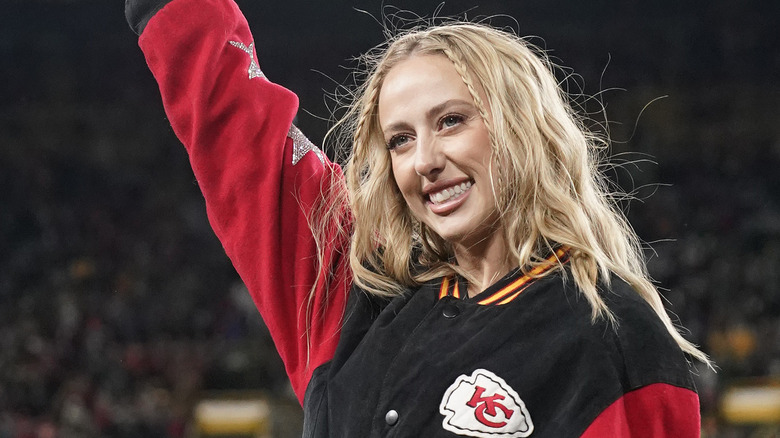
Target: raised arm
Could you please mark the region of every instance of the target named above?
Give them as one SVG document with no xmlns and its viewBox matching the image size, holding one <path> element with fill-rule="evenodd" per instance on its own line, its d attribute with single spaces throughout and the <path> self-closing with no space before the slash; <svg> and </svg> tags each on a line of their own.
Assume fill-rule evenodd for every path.
<svg viewBox="0 0 780 438">
<path fill-rule="evenodd" d="M 332 175 L 341 178 L 341 170 L 332 163 L 291 124 L 299 103 L 294 93 L 267 80 L 258 65 L 254 41 L 244 18 L 233 0 L 126 0 L 126 15 L 131 26 L 140 36 L 139 44 L 159 85 L 165 110 L 176 134 L 188 151 L 192 167 L 205 199 L 210 223 L 251 294 L 273 337 L 296 393 L 301 401 L 313 369 L 331 358 L 335 348 L 350 280 L 344 254 L 347 243 L 342 239 L 325 248 L 322 268 L 317 264 L 317 248 L 306 216 L 327 191 Z M 307 298 L 319 270 L 333 274 L 328 290 L 321 286 L 310 304 Z"/>
</svg>

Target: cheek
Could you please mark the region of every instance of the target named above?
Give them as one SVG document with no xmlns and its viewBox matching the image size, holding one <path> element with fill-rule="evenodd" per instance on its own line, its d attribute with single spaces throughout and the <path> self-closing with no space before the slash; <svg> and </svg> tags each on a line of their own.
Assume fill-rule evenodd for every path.
<svg viewBox="0 0 780 438">
<path fill-rule="evenodd" d="M 413 168 L 407 168 L 401 160 L 392 160 L 392 179 L 387 183 L 395 185 L 394 190 L 398 200 L 406 209 L 406 213 L 418 219 L 420 218 L 424 208 L 424 206 L 419 195 L 419 176 L 415 173 Z"/>
<path fill-rule="evenodd" d="M 405 199 L 407 198 L 408 194 L 412 189 L 412 185 L 414 184 L 414 174 L 412 171 L 412 175 L 409 175 L 409 170 L 402 159 L 399 159 L 393 155 L 391 155 L 392 180 L 395 184 L 397 188 Z"/>
</svg>

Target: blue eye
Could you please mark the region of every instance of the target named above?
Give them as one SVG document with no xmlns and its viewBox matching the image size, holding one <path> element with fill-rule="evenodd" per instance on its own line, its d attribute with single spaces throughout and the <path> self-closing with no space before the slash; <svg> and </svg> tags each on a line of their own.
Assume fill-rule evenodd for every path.
<svg viewBox="0 0 780 438">
<path fill-rule="evenodd" d="M 410 141 L 410 137 L 406 134 L 396 134 L 389 139 L 386 146 L 388 150 L 393 150 L 402 145 Z"/>
<path fill-rule="evenodd" d="M 440 129 L 445 128 L 450 128 L 456 126 L 464 121 L 464 117 L 460 115 L 455 114 L 451 114 L 445 116 L 441 118 L 439 123 Z"/>
</svg>

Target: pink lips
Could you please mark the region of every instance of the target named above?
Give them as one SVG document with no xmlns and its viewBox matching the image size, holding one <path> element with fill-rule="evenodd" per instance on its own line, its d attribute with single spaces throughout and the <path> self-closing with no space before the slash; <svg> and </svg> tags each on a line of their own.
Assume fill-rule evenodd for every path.
<svg viewBox="0 0 780 438">
<path fill-rule="evenodd" d="M 430 199 L 430 193 L 437 193 L 446 188 L 454 187 L 459 184 L 454 184 L 449 187 L 445 186 L 439 188 L 433 187 L 433 190 L 427 189 L 429 199 L 426 202 L 427 207 L 435 214 L 440 215 L 446 215 L 451 213 L 462 205 L 468 197 L 471 191 L 471 187 L 458 195 L 453 197 L 448 200 L 438 204 L 434 204 Z"/>
</svg>

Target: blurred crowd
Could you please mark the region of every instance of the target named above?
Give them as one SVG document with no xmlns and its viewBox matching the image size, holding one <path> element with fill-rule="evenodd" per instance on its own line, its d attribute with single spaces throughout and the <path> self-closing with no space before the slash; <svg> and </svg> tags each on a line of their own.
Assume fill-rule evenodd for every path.
<svg viewBox="0 0 780 438">
<path fill-rule="evenodd" d="M 183 437 L 192 407 L 202 391 L 239 388 L 262 389 L 285 396 L 284 373 L 251 301 L 206 223 L 202 203 L 184 156 L 175 154 L 171 160 L 156 155 L 155 170 L 134 168 L 131 162 L 86 163 L 66 153 L 60 156 L 22 154 L 3 157 L 0 173 L 6 192 L 0 222 L 4 242 L 0 256 L 0 290 L 5 304 L 0 308 L 0 437 Z M 112 143 L 132 148 L 134 139 L 111 139 Z M 78 143 L 84 136 L 75 136 L 61 141 Z M 17 146 L 21 148 L 32 139 L 21 137 Z"/>
<path fill-rule="evenodd" d="M 0 119 L 0 182 L 3 188 L 0 212 L 0 438 L 185 437 L 192 431 L 192 408 L 205 391 L 253 388 L 283 401 L 294 398 L 277 355 L 254 306 L 208 225 L 202 200 L 184 152 L 167 125 L 152 82 L 130 36 L 116 37 L 110 27 L 87 30 L 66 23 L 62 35 L 50 30 L 46 41 L 24 41 L 7 25 L 0 26 L 4 65 Z M 648 268 L 689 337 L 714 357 L 718 372 L 697 366 L 705 437 L 754 437 L 757 429 L 728 425 L 719 417 L 718 403 L 725 387 L 744 378 L 780 378 L 780 137 L 778 116 L 780 55 L 771 40 L 773 20 L 758 12 L 724 10 L 731 2 L 719 1 L 708 9 L 707 22 L 671 17 L 670 33 L 636 43 L 627 38 L 614 57 L 624 63 L 607 69 L 608 82 L 629 90 L 603 93 L 599 98 L 607 104 L 610 132 L 615 142 L 608 174 L 636 199 L 623 205 L 638 234 L 647 242 Z M 585 23 L 566 41 L 564 30 L 553 30 L 566 48 L 559 52 L 565 64 L 579 66 L 590 94 L 605 61 L 577 57 L 578 46 L 618 41 L 603 32 L 630 32 L 620 23 L 600 28 L 590 40 L 580 38 L 589 28 Z M 301 119 L 311 138 L 321 138 L 319 121 Z M 309 89 L 292 79 L 286 84 L 305 97 L 322 91 Z M 40 10 L 16 4 L 21 17 L 34 16 Z M 648 31 L 663 17 L 649 17 Z M 313 66 L 340 61 L 324 57 Z M 692 42 L 679 45 L 678 34 Z"/>
</svg>

